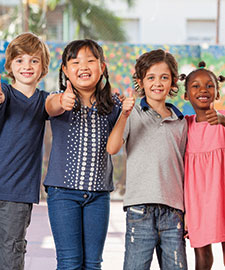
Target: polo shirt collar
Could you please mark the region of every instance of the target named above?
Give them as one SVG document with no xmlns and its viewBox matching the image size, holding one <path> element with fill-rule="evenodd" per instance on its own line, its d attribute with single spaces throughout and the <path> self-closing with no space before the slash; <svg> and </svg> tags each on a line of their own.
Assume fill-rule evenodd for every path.
<svg viewBox="0 0 225 270">
<path fill-rule="evenodd" d="M 171 108 L 180 120 L 181 120 L 185 117 L 184 116 L 176 106 L 175 106 L 171 103 L 166 102 L 166 106 Z M 141 109 L 144 111 L 146 111 L 150 109 L 150 107 L 147 102 L 146 99 L 146 97 L 143 97 L 140 102 Z"/>
</svg>

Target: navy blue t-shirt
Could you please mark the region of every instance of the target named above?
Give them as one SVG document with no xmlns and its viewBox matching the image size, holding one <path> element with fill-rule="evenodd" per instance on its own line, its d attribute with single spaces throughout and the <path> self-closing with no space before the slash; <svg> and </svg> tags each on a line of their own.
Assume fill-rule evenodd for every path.
<svg viewBox="0 0 225 270">
<path fill-rule="evenodd" d="M 45 122 L 48 118 L 48 114 L 45 110 L 45 100 L 48 94 L 47 92 L 36 89 L 34 94 L 29 99 L 19 91 L 15 89 L 10 85 L 2 83 L 2 89 L 5 95 L 5 99 L 4 103 L 0 104 L 0 161 L 0 200 L 29 203 L 39 203 L 39 198 L 41 174 L 43 137 L 45 126 Z"/>
<path fill-rule="evenodd" d="M 81 106 L 80 110 L 76 112 L 75 110 L 64 112 L 62 115 L 50 118 L 53 137 L 51 154 L 50 155 L 49 166 L 44 185 L 47 186 L 53 186 L 79 190 L 100 191 L 113 191 L 113 185 L 112 177 L 113 169 L 111 157 L 107 152 L 106 147 L 108 137 L 121 111 L 121 104 L 116 96 L 113 96 L 115 103 L 112 113 L 105 115 L 99 115 L 95 107 L 89 108 L 86 106 Z"/>
</svg>

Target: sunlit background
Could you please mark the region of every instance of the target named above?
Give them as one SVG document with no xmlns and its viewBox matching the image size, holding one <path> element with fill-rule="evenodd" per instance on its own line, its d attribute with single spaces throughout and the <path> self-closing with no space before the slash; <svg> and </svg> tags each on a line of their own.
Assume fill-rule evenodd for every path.
<svg viewBox="0 0 225 270">
<path fill-rule="evenodd" d="M 180 73 L 187 73 L 196 67 L 199 61 L 204 60 L 209 68 L 218 75 L 225 73 L 225 0 L 92 0 L 4 0 L 0 0 L 0 72 L 3 76 L 2 80 L 8 81 L 4 74 L 4 53 L 8 44 L 17 34 L 30 31 L 40 36 L 49 46 L 51 53 L 51 60 L 49 72 L 41 83 L 39 87 L 50 92 L 58 89 L 58 72 L 61 61 L 61 55 L 66 44 L 73 39 L 92 38 L 99 42 L 104 50 L 108 67 L 113 92 L 127 95 L 133 91 L 132 76 L 136 59 L 143 53 L 152 49 L 161 48 L 171 52 L 178 62 Z M 112 194 L 112 198 L 122 199 L 124 193 L 125 173 L 125 159 L 122 151 L 114 157 L 114 179 L 116 191 Z M 183 100 L 183 86 L 181 83 L 178 96 L 172 100 L 185 114 L 192 114 L 193 110 L 189 103 Z M 47 124 L 45 140 L 45 150 L 43 172 L 43 179 L 46 172 L 49 153 L 51 146 L 51 133 Z M 216 105 L 219 110 L 225 106 L 225 88 L 221 87 L 221 98 Z M 45 198 L 43 187 L 41 197 Z"/>
<path fill-rule="evenodd" d="M 127 95 L 133 91 L 132 76 L 136 59 L 143 53 L 154 49 L 161 48 L 172 53 L 178 62 L 180 73 L 187 73 L 194 69 L 201 60 L 205 61 L 209 69 L 219 76 L 221 74 L 225 76 L 225 0 L 0 0 L 0 71 L 3 81 L 10 82 L 4 75 L 5 51 L 8 44 L 14 37 L 23 32 L 32 32 L 38 35 L 48 44 L 51 54 L 51 61 L 48 75 L 41 82 L 39 88 L 49 91 L 58 90 L 58 73 L 61 62 L 61 55 L 66 44 L 75 39 L 91 38 L 99 42 L 104 50 L 113 92 Z M 114 165 L 114 178 L 115 190 L 111 195 L 112 203 L 112 216 L 104 255 L 105 261 L 102 269 L 122 270 L 124 244 L 125 218 L 122 208 L 122 201 L 125 190 L 125 179 L 126 175 L 125 168 L 126 160 L 122 150 L 113 157 Z M 35 209 L 33 218 L 34 222 L 27 234 L 30 244 L 26 261 L 26 270 L 55 269 L 55 254 L 53 240 L 49 229 L 45 202 L 46 194 L 42 186 L 41 191 L 42 205 Z M 179 82 L 180 90 L 178 96 L 171 101 L 178 106 L 185 115 L 194 113 L 190 104 L 183 99 L 183 85 Z M 49 153 L 51 148 L 51 131 L 47 123 L 44 147 L 43 172 L 43 181 L 47 169 Z M 221 85 L 221 98 L 216 104 L 217 109 L 225 109 L 225 86 Z M 194 259 L 192 251 L 188 249 L 190 269 L 194 269 Z M 158 269 L 157 263 L 153 263 L 152 270 Z M 223 263 L 218 257 L 214 260 L 218 263 Z M 220 270 L 221 265 L 214 269 Z"/>
</svg>

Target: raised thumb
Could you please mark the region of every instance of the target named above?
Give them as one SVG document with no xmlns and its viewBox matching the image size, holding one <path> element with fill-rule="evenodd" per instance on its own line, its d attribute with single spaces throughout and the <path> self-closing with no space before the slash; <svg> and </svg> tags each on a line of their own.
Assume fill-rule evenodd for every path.
<svg viewBox="0 0 225 270">
<path fill-rule="evenodd" d="M 211 102 L 210 105 L 210 110 L 214 110 L 214 102 Z"/>
<path fill-rule="evenodd" d="M 67 81 L 66 84 L 67 82 L 67 87 L 65 92 L 69 93 L 73 93 L 73 91 L 71 83 L 68 79 Z"/>
</svg>

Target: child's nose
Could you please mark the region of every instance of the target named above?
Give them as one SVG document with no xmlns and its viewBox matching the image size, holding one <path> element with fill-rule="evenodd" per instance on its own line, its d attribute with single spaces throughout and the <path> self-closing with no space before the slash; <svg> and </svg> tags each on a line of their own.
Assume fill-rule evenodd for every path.
<svg viewBox="0 0 225 270">
<path fill-rule="evenodd" d="M 154 82 L 155 85 L 161 85 L 161 80 L 157 78 L 156 78 Z"/>
<path fill-rule="evenodd" d="M 200 87 L 200 92 L 207 92 L 207 89 L 204 87 Z"/>
<path fill-rule="evenodd" d="M 87 65 L 81 65 L 80 68 L 80 70 L 87 70 L 88 69 Z"/>
<path fill-rule="evenodd" d="M 87 61 L 81 61 L 80 64 L 80 69 L 84 69 L 84 70 L 88 69 L 88 65 Z"/>
<path fill-rule="evenodd" d="M 29 69 L 31 65 L 32 64 L 28 61 L 27 61 L 25 62 L 24 63 L 23 68 Z"/>
</svg>

